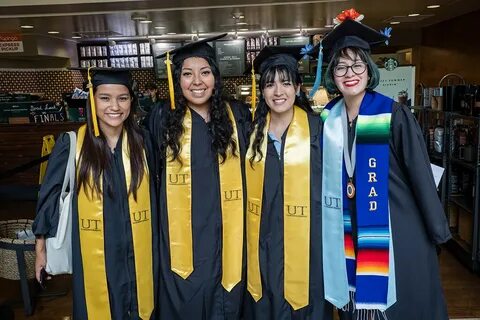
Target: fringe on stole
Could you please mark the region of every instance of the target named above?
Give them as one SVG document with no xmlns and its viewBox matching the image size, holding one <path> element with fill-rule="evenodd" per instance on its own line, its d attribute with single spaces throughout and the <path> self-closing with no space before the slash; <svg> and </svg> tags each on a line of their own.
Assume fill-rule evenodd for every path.
<svg viewBox="0 0 480 320">
<path fill-rule="evenodd" d="M 361 310 L 357 310 L 354 314 L 356 320 L 388 320 L 386 313 L 382 311 L 375 309 L 376 310 L 359 309 Z"/>
<path fill-rule="evenodd" d="M 356 308 L 355 297 L 355 292 L 350 290 L 349 294 L 350 296 L 350 302 L 340 309 L 340 310 L 344 312 L 351 312 L 354 316 L 356 320 L 388 320 L 388 318 L 385 312 L 376 309 L 374 310 L 361 309 L 357 310 Z"/>
</svg>

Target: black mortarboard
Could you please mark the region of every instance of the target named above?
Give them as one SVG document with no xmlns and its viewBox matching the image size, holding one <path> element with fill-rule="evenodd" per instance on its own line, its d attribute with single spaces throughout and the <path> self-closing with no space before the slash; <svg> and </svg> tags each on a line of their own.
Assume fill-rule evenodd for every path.
<svg viewBox="0 0 480 320">
<path fill-rule="evenodd" d="M 131 89 L 132 85 L 132 80 L 130 72 L 126 69 L 114 68 L 90 68 L 91 77 L 91 81 L 94 88 L 102 84 L 120 84 L 124 85 L 130 89 Z"/>
<path fill-rule="evenodd" d="M 373 47 L 385 44 L 388 39 L 386 35 L 359 22 L 352 20 L 346 20 L 340 24 L 324 37 L 322 43 L 326 56 L 330 58 L 336 51 L 349 47 L 357 47 L 369 51 Z"/>
<path fill-rule="evenodd" d="M 272 67 L 282 65 L 290 66 L 293 68 L 297 68 L 298 61 L 302 58 L 301 50 L 304 46 L 296 45 L 294 46 L 267 46 L 263 48 L 253 62 L 256 73 L 262 74 L 266 70 Z"/>
<path fill-rule="evenodd" d="M 215 50 L 208 43 L 225 37 L 229 33 L 224 33 L 219 35 L 207 38 L 193 42 L 187 44 L 183 46 L 172 50 L 168 52 L 172 57 L 173 55 L 172 62 L 175 64 L 187 58 L 194 57 L 210 58 L 214 60 L 216 59 Z M 161 58 L 166 57 L 167 53 L 166 52 L 156 57 Z"/>
</svg>

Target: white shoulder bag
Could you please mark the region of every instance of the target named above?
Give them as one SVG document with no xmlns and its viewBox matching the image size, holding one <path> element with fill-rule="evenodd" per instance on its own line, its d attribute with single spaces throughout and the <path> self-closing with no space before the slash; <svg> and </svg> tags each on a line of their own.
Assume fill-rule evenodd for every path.
<svg viewBox="0 0 480 320">
<path fill-rule="evenodd" d="M 51 275 L 66 274 L 72 274 L 72 202 L 75 189 L 75 166 L 76 144 L 76 135 L 74 131 L 67 132 L 70 138 L 70 150 L 65 175 L 59 200 L 59 221 L 56 236 L 51 238 L 46 238 L 46 254 L 47 258 L 46 265 L 46 272 Z M 67 193 L 67 185 L 69 188 Z"/>
</svg>

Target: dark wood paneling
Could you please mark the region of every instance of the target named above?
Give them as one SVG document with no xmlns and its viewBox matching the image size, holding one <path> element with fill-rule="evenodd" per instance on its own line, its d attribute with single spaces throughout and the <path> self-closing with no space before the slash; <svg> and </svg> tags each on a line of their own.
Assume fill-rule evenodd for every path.
<svg viewBox="0 0 480 320">
<path fill-rule="evenodd" d="M 66 122 L 58 122 L 60 123 L 42 124 L 28 124 L 14 125 L 0 124 L 0 173 L 12 169 L 35 159 L 40 158 L 43 140 L 43 136 L 51 134 L 57 138 L 59 133 L 73 130 L 79 127 L 82 123 Z M 38 184 L 39 170 L 39 166 L 36 166 L 26 171 L 19 173 L 13 176 L 0 181 L 1 185 L 9 184 L 32 185 Z"/>
<path fill-rule="evenodd" d="M 479 30 L 479 22 L 478 18 L 480 11 L 476 11 L 451 20 L 428 27 L 423 29 L 422 40 L 422 45 L 420 49 L 420 81 L 427 86 L 437 86 L 441 78 L 448 73 L 457 73 L 463 76 L 467 83 L 477 84 L 480 83 L 480 42 L 478 34 Z"/>
</svg>

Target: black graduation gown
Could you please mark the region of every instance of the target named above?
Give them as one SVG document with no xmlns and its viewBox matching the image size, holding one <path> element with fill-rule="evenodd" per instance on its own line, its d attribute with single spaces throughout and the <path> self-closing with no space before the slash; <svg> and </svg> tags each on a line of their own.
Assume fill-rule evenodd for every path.
<svg viewBox="0 0 480 320">
<path fill-rule="evenodd" d="M 112 169 L 110 173 L 113 183 L 113 199 L 104 191 L 104 228 L 106 271 L 110 305 L 112 319 L 139 319 L 138 311 L 133 243 L 129 212 L 127 190 L 122 159 L 121 142 L 121 136 L 112 155 Z M 45 178 L 40 190 L 37 206 L 37 214 L 33 227 L 33 232 L 37 235 L 43 235 L 47 237 L 55 236 L 59 218 L 58 201 L 69 155 L 70 143 L 68 134 L 61 134 L 57 140 L 49 160 Z M 87 319 L 81 250 L 80 248 L 77 193 L 73 196 L 72 235 L 73 287 L 73 319 Z M 158 218 L 154 176 L 150 174 L 150 183 L 151 206 L 152 216 L 152 235 L 153 239 L 152 250 L 154 269 L 154 293 L 156 293 L 159 279 Z M 149 164 L 153 164 L 151 143 L 149 138 L 145 138 L 146 150 L 150 171 L 155 172 Z M 151 319 L 156 319 L 155 310 L 152 314 Z M 146 133 L 144 137 L 150 137 Z M 103 181 L 105 185 L 105 176 Z"/>
<path fill-rule="evenodd" d="M 322 234 L 321 205 L 322 169 L 321 132 L 322 124 L 319 115 L 309 114 L 308 118 L 310 129 L 311 142 L 310 157 L 310 200 L 311 204 L 310 239 L 310 283 L 309 305 L 305 307 L 295 311 L 284 298 L 284 237 L 283 182 L 283 156 L 279 157 L 272 140 L 269 136 L 265 166 L 264 185 L 260 231 L 259 256 L 262 287 L 262 298 L 256 303 L 249 293 L 246 293 L 245 310 L 245 319 L 272 320 L 291 320 L 296 319 L 329 320 L 333 318 L 333 306 L 324 299 L 322 249 Z M 282 146 L 281 153 L 282 155 L 288 128 L 282 137 Z"/>
<path fill-rule="evenodd" d="M 385 311 L 389 320 L 448 320 L 448 315 L 440 278 L 436 246 L 449 240 L 451 236 L 444 212 L 437 193 L 422 132 L 414 116 L 406 106 L 394 103 L 392 111 L 390 147 L 389 194 L 390 213 L 395 265 L 397 302 Z M 356 213 L 352 216 L 353 236 L 356 243 Z M 353 319 L 351 315 L 342 314 L 341 320 Z M 353 135 L 349 135 L 349 142 L 352 143 Z"/>
<path fill-rule="evenodd" d="M 191 143 L 192 197 L 191 201 L 193 254 L 194 270 L 187 279 L 183 279 L 171 270 L 169 242 L 165 160 L 161 160 L 159 209 L 160 207 L 160 245 L 162 281 L 160 285 L 160 318 L 172 320 L 178 319 L 186 320 L 237 319 L 241 316 L 245 276 L 229 293 L 221 285 L 222 271 L 222 226 L 218 158 L 212 147 L 212 139 L 208 125 L 199 114 L 192 110 L 192 138 Z M 239 134 L 240 153 L 242 160 L 242 167 L 245 153 L 246 137 L 250 119 L 250 114 L 246 105 L 230 102 Z M 149 127 L 153 130 L 152 134 L 156 137 L 161 137 L 162 124 L 165 119 L 162 114 L 168 111 L 159 109 L 152 117 Z"/>
</svg>

